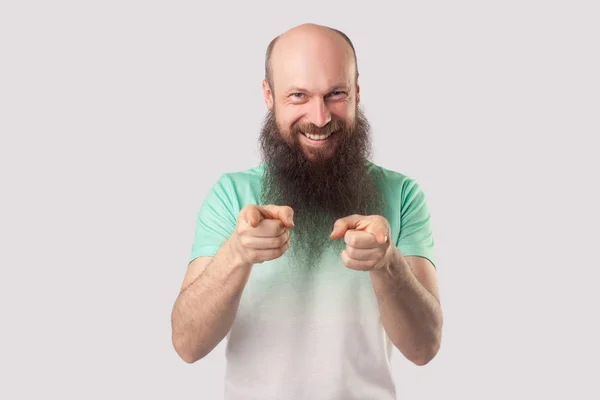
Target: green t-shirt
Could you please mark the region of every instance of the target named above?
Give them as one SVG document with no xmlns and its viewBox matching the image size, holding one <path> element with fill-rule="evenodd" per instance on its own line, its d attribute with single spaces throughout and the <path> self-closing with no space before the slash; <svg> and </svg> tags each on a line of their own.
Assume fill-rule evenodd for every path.
<svg viewBox="0 0 600 400">
<path fill-rule="evenodd" d="M 234 322 L 227 336 L 225 390 L 225 399 L 373 399 L 388 400 L 395 399 L 395 389 L 390 367 L 390 360 L 393 347 L 381 323 L 377 301 L 368 272 L 346 269 L 338 254 L 330 254 L 322 259 L 318 269 L 291 268 L 286 253 L 280 258 L 254 266 L 242 294 Z M 222 174 L 207 195 L 199 210 L 190 261 L 199 256 L 213 256 L 235 229 L 239 211 L 248 204 L 260 204 L 261 178 L 265 166 L 261 165 L 244 171 Z M 423 193 L 415 180 L 393 171 L 371 164 L 381 178 L 378 182 L 386 203 L 385 217 L 389 221 L 394 242 L 403 255 L 423 256 L 434 263 L 434 244 L 429 210 Z"/>
<path fill-rule="evenodd" d="M 238 215 L 242 208 L 249 204 L 260 204 L 261 178 L 265 165 L 261 165 L 244 171 L 222 174 L 207 195 L 199 211 L 196 224 L 195 239 L 193 243 L 190 261 L 199 256 L 213 256 L 223 243 L 235 230 Z M 371 168 L 377 169 L 383 179 L 377 183 L 383 193 L 387 210 L 384 216 L 388 220 L 395 243 L 403 255 L 421 256 L 427 258 L 435 265 L 434 240 L 429 209 L 424 193 L 415 180 L 399 173 L 371 163 Z"/>
</svg>

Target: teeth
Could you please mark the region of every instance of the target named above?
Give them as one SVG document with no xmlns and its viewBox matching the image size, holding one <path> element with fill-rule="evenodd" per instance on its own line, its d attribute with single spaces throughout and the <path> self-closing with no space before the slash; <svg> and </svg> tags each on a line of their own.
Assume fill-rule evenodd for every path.
<svg viewBox="0 0 600 400">
<path fill-rule="evenodd" d="M 331 137 L 331 133 L 323 135 L 318 135 L 306 133 L 304 133 L 309 139 L 316 140 L 322 140 L 327 139 L 330 135 Z"/>
</svg>

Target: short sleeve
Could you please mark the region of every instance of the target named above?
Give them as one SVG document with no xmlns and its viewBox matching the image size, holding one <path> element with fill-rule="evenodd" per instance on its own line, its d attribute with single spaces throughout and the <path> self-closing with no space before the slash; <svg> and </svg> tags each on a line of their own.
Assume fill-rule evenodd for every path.
<svg viewBox="0 0 600 400">
<path fill-rule="evenodd" d="M 231 189 L 231 183 L 227 175 L 223 174 L 211 188 L 204 200 L 197 215 L 194 239 L 192 247 L 190 262 L 194 259 L 200 256 L 214 256 L 224 242 L 228 239 L 235 229 L 237 221 L 237 216 L 232 205 Z"/>
<path fill-rule="evenodd" d="M 419 185 L 414 180 L 408 179 L 402 189 L 400 227 L 397 245 L 403 256 L 420 256 L 429 259 L 435 268 L 436 265 L 432 227 L 429 208 L 424 193 Z"/>
</svg>

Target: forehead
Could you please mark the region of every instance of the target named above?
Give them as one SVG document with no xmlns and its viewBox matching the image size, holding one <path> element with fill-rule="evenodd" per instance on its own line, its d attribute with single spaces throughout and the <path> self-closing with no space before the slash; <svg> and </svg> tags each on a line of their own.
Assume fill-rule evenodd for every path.
<svg viewBox="0 0 600 400">
<path fill-rule="evenodd" d="M 291 87 L 301 87 L 307 90 L 317 92 L 328 89 L 334 86 L 343 85 L 350 86 L 355 76 L 354 58 L 351 48 L 342 38 L 330 36 L 331 37 L 283 39 L 276 45 L 271 59 L 274 85 L 277 91 L 284 90 Z"/>
</svg>

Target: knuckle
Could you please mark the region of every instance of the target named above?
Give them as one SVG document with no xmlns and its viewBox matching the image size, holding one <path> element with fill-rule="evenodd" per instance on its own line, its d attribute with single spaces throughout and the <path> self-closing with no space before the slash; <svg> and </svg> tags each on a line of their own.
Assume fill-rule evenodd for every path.
<svg viewBox="0 0 600 400">
<path fill-rule="evenodd" d="M 278 241 L 278 246 L 282 246 L 286 244 L 287 243 L 289 238 L 289 234 L 284 234 L 283 236 L 282 234 Z"/>
<path fill-rule="evenodd" d="M 357 240 L 356 236 L 350 235 L 348 235 L 346 243 L 350 246 L 353 247 L 355 247 L 357 243 Z"/>
<path fill-rule="evenodd" d="M 344 263 L 349 264 L 347 263 L 351 260 L 350 259 L 348 255 L 348 250 L 346 249 L 341 253 L 341 257 L 344 262 Z"/>
<path fill-rule="evenodd" d="M 346 249 L 346 255 L 351 258 L 351 257 L 355 256 L 355 249 L 353 247 L 349 246 L 347 246 Z"/>
<path fill-rule="evenodd" d="M 283 226 L 280 222 L 275 225 L 274 226 L 271 232 L 270 232 L 273 237 L 274 235 L 275 239 L 277 239 L 282 236 L 283 236 L 283 231 L 282 233 L 283 227 Z"/>
<path fill-rule="evenodd" d="M 275 238 L 269 239 L 268 242 L 268 247 L 271 248 L 277 248 L 281 246 L 281 243 L 280 238 L 276 237 Z"/>
<path fill-rule="evenodd" d="M 239 240 L 243 247 L 248 247 L 250 244 L 250 240 L 248 236 L 242 235 Z"/>
<path fill-rule="evenodd" d="M 284 255 L 287 249 L 285 246 L 283 246 L 275 250 L 275 258 L 278 258 Z"/>
<path fill-rule="evenodd" d="M 240 212 L 240 215 L 242 215 L 246 214 L 254 208 L 255 208 L 255 206 L 251 204 L 250 204 L 243 207 Z"/>
</svg>

